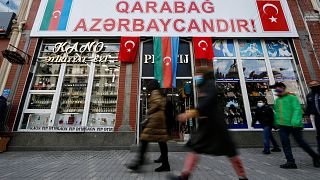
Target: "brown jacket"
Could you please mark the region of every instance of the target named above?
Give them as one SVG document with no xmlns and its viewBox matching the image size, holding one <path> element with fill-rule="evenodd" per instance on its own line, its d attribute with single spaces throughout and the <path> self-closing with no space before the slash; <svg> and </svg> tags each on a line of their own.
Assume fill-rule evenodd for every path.
<svg viewBox="0 0 320 180">
<path fill-rule="evenodd" d="M 165 100 L 163 96 L 161 94 L 159 90 L 155 90 L 151 92 L 151 96 L 148 99 L 148 110 L 147 112 L 148 116 L 148 120 L 142 132 L 140 139 L 145 141 L 154 142 L 164 142 L 168 141 L 169 138 L 166 127 L 165 110 Z"/>
</svg>

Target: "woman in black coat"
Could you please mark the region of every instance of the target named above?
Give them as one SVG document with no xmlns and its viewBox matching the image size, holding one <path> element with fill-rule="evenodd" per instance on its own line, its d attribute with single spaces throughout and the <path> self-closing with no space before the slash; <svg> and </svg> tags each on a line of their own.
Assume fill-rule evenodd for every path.
<svg viewBox="0 0 320 180">
<path fill-rule="evenodd" d="M 187 111 L 184 113 L 179 115 L 178 118 L 179 121 L 184 122 L 189 118 L 198 117 L 198 128 L 196 132 L 191 135 L 191 139 L 187 142 L 187 146 L 192 152 L 186 157 L 185 161 L 185 165 L 181 175 L 177 177 L 171 177 L 171 179 L 188 179 L 191 173 L 195 166 L 198 159 L 198 154 L 207 154 L 219 156 L 223 155 L 229 157 L 234 169 L 239 177 L 239 179 L 247 179 L 242 163 L 239 157 L 234 144 L 228 132 L 226 123 L 225 122 L 222 109 L 218 106 L 217 99 L 217 91 L 215 85 L 214 72 L 210 71 L 206 68 L 202 68 L 197 71 L 196 81 L 198 89 L 198 106 L 196 109 Z"/>
</svg>

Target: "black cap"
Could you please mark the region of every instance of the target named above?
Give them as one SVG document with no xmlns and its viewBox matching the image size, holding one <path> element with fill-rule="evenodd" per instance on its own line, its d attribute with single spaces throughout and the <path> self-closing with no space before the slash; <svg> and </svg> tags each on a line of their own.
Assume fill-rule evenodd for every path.
<svg viewBox="0 0 320 180">
<path fill-rule="evenodd" d="M 278 87 L 282 88 L 286 88 L 286 85 L 284 83 L 280 82 L 277 82 L 273 85 L 268 86 L 272 89 L 274 89 Z"/>
</svg>

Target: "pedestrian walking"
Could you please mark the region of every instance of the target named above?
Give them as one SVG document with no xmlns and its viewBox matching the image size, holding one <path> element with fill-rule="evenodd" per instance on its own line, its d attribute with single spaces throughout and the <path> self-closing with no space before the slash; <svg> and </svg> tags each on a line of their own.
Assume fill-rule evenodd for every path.
<svg viewBox="0 0 320 180">
<path fill-rule="evenodd" d="M 6 126 L 5 122 L 7 109 L 7 100 L 4 96 L 0 96 L 0 132 L 5 132 L 6 130 Z"/>
<path fill-rule="evenodd" d="M 176 176 L 172 175 L 168 177 L 173 180 L 184 180 L 188 179 L 194 169 L 199 158 L 197 154 L 207 154 L 219 156 L 223 155 L 229 157 L 232 165 L 240 179 L 247 179 L 243 165 L 241 160 L 239 157 L 234 144 L 228 132 L 226 124 L 224 120 L 223 112 L 218 105 L 217 98 L 217 90 L 215 84 L 214 76 L 214 72 L 209 70 L 208 68 L 200 68 L 197 72 L 196 80 L 198 91 L 198 101 L 199 103 L 196 109 L 186 111 L 185 113 L 179 115 L 178 118 L 179 121 L 184 122 L 190 118 L 198 117 L 198 128 L 195 133 L 191 134 L 191 138 L 186 145 L 192 152 L 188 154 L 185 160 L 184 168 L 180 176 Z"/>
<path fill-rule="evenodd" d="M 146 150 L 149 142 L 158 142 L 160 147 L 161 155 L 161 161 L 162 165 L 154 170 L 157 172 L 166 171 L 170 171 L 170 167 L 168 159 L 168 148 L 166 143 L 169 139 L 169 135 L 168 135 L 166 126 L 165 109 L 165 103 L 166 105 L 165 99 L 162 95 L 160 88 L 159 82 L 156 80 L 151 80 L 147 86 L 147 90 L 150 95 L 148 99 L 147 120 L 144 123 L 144 128 L 140 137 L 140 147 L 137 159 L 131 164 L 127 165 L 127 168 L 135 171 L 139 170 L 144 163 Z"/>
<path fill-rule="evenodd" d="M 307 103 L 306 114 L 307 116 L 314 115 L 314 119 L 316 130 L 316 137 L 318 149 L 318 154 L 320 154 L 320 82 L 316 80 L 314 80 L 310 82 L 308 84 L 311 90 L 311 91 L 307 96 Z"/>
<path fill-rule="evenodd" d="M 270 87 L 275 89 L 276 94 L 278 97 L 276 100 L 274 108 L 275 110 L 275 125 L 280 127 L 279 128 L 280 137 L 283 149 L 287 162 L 284 164 L 280 165 L 280 168 L 289 169 L 296 169 L 297 165 L 295 164 L 295 160 L 292 153 L 289 136 L 292 134 L 295 140 L 302 149 L 309 154 L 312 158 L 314 167 L 320 167 L 319 157 L 305 141 L 302 134 L 303 125 L 302 118 L 302 109 L 299 100 L 297 96 L 291 93 L 286 92 L 286 88 L 285 84 L 279 82 Z"/>
<path fill-rule="evenodd" d="M 260 100 L 257 102 L 257 106 L 255 112 L 255 117 L 252 122 L 252 128 L 257 121 L 260 123 L 263 129 L 263 141 L 264 147 L 263 154 L 269 154 L 272 152 L 281 152 L 281 150 L 277 142 L 273 136 L 272 134 L 272 130 L 274 122 L 274 114 L 273 109 L 265 102 L 267 101 Z M 270 140 L 273 146 L 273 150 L 272 148 L 270 153 Z"/>
</svg>

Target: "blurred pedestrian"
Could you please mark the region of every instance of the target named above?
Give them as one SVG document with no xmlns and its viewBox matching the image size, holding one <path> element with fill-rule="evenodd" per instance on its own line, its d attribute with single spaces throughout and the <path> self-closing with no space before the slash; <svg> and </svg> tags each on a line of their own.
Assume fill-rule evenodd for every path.
<svg viewBox="0 0 320 180">
<path fill-rule="evenodd" d="M 206 154 L 215 155 L 219 156 L 224 155 L 229 157 L 234 169 L 239 177 L 239 179 L 247 179 L 244 168 L 242 162 L 239 157 L 234 144 L 228 132 L 226 123 L 225 123 L 223 114 L 222 109 L 218 106 L 217 97 L 217 90 L 215 84 L 214 76 L 214 72 L 209 70 L 208 68 L 199 68 L 198 72 L 197 70 L 196 82 L 198 89 L 198 101 L 199 103 L 197 108 L 193 110 L 189 110 L 184 113 L 179 115 L 178 118 L 179 121 L 184 122 L 190 118 L 198 117 L 198 128 L 195 133 L 191 134 L 191 138 L 186 145 L 192 152 L 188 154 L 185 160 L 184 168 L 180 176 L 173 176 L 169 177 L 170 179 L 183 180 L 188 179 L 192 172 L 195 167 L 198 160 L 198 154 Z"/>
<path fill-rule="evenodd" d="M 316 129 L 316 133 L 317 133 L 316 137 L 318 148 L 318 154 L 320 154 L 320 82 L 316 80 L 313 80 L 308 84 L 311 90 L 311 91 L 307 96 L 307 102 L 306 115 L 311 116 L 309 115 L 314 115 L 314 120 Z"/>
<path fill-rule="evenodd" d="M 314 167 L 320 167 L 319 157 L 305 141 L 302 134 L 303 125 L 302 118 L 302 109 L 299 100 L 297 96 L 291 93 L 286 92 L 286 88 L 285 84 L 279 82 L 272 86 L 275 90 L 277 97 L 274 108 L 275 110 L 275 125 L 280 127 L 279 128 L 280 137 L 283 149 L 287 162 L 279 167 L 281 168 L 288 169 L 296 169 L 297 165 L 295 164 L 295 160 L 292 153 L 289 136 L 292 134 L 295 140 L 301 148 L 311 156 L 313 160 Z"/>
<path fill-rule="evenodd" d="M 147 90 L 150 95 L 148 98 L 148 102 L 147 119 L 144 123 L 144 128 L 140 137 L 140 147 L 137 160 L 131 164 L 128 165 L 127 168 L 135 171 L 139 170 L 144 163 L 146 150 L 149 142 L 158 142 L 160 147 L 161 155 L 161 159 L 162 165 L 154 170 L 157 172 L 166 171 L 170 171 L 170 167 L 168 159 L 168 151 L 167 142 L 169 138 L 167 131 L 166 125 L 165 110 L 165 103 L 166 105 L 165 99 L 162 95 L 160 88 L 159 82 L 156 80 L 151 80 L 147 86 Z"/>
<path fill-rule="evenodd" d="M 7 98 L 3 96 L 0 96 L 0 132 L 5 132 L 6 130 L 6 122 L 5 124 L 6 120 L 5 122 L 6 118 L 7 106 Z"/>
<path fill-rule="evenodd" d="M 264 147 L 263 154 L 270 154 L 270 142 L 270 140 L 273 146 L 273 149 L 271 149 L 272 152 L 281 152 L 281 150 L 277 142 L 274 138 L 272 134 L 272 130 L 274 122 L 274 114 L 273 110 L 265 101 L 261 100 L 260 99 L 257 103 L 257 106 L 255 112 L 255 117 L 252 122 L 252 128 L 256 123 L 258 120 L 263 129 L 263 133 L 264 141 L 263 139 Z"/>
</svg>

